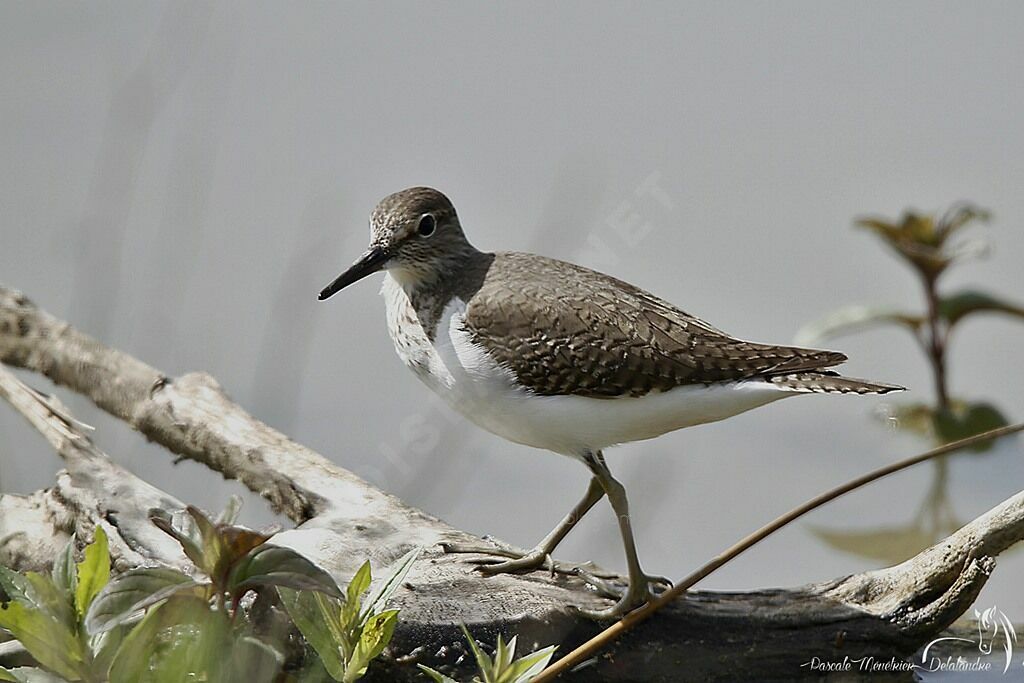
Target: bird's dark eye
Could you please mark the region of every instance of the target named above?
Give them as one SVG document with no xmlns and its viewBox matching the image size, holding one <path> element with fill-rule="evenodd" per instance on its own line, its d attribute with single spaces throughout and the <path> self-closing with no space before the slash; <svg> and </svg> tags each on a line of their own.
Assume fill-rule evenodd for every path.
<svg viewBox="0 0 1024 683">
<path fill-rule="evenodd" d="M 420 236 L 427 237 L 433 234 L 436 228 L 436 220 L 432 214 L 425 214 L 420 219 L 418 224 L 417 231 Z"/>
</svg>

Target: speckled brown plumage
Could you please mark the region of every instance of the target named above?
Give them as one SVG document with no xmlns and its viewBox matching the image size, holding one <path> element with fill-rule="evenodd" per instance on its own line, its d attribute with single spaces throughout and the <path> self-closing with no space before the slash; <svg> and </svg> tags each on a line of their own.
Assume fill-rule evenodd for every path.
<svg viewBox="0 0 1024 683">
<path fill-rule="evenodd" d="M 457 293 L 468 299 L 466 328 L 523 386 L 540 395 L 568 394 L 600 398 L 643 395 L 689 384 L 703 384 L 794 375 L 803 371 L 817 371 L 846 361 L 844 353 L 756 343 L 736 339 L 703 321 L 630 284 L 580 266 L 535 255 L 511 252 L 488 255 L 485 275 L 456 287 Z M 806 382 L 806 390 L 814 391 L 809 376 L 793 380 L 793 389 Z M 876 392 L 886 385 L 872 385 Z M 820 382 L 824 392 L 829 382 Z"/>
<path fill-rule="evenodd" d="M 368 254 L 380 268 L 384 263 L 405 294 L 395 300 L 398 327 L 421 328 L 428 344 L 435 344 L 438 323 L 452 297 L 466 303 L 464 326 L 474 341 L 511 374 L 516 383 L 539 395 L 573 395 L 597 398 L 638 397 L 687 385 L 707 385 L 751 380 L 764 381 L 799 392 L 884 393 L 901 387 L 840 377 L 824 369 L 846 361 L 846 356 L 838 352 L 756 343 L 737 339 L 633 285 L 577 265 L 540 256 L 515 252 L 487 253 L 475 249 L 466 238 L 452 202 L 440 192 L 429 187 L 415 187 L 390 195 L 379 203 L 371 218 L 371 245 Z M 357 264 L 354 278 L 347 272 L 321 293 L 322 299 L 369 272 Z M 425 235 L 418 233 L 425 216 L 435 228 Z M 427 357 L 420 358 L 407 349 L 410 364 L 422 366 Z M 395 335 L 405 349 L 416 335 Z"/>
</svg>

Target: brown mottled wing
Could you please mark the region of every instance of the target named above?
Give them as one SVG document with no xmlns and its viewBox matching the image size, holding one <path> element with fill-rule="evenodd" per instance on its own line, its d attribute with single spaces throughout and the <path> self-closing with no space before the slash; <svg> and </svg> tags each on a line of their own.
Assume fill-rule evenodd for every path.
<svg viewBox="0 0 1024 683">
<path fill-rule="evenodd" d="M 841 353 L 753 343 L 732 337 L 639 288 L 600 273 L 568 263 L 525 254 L 498 253 L 467 307 L 465 327 L 524 386 L 540 395 L 568 394 L 593 397 L 639 396 L 688 384 L 704 384 L 820 369 L 846 361 Z"/>
</svg>

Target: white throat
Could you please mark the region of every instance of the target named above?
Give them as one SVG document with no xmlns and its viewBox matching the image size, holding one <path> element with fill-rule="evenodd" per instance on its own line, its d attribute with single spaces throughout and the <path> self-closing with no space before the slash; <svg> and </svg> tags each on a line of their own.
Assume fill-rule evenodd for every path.
<svg viewBox="0 0 1024 683">
<path fill-rule="evenodd" d="M 411 293 L 415 287 L 419 285 L 423 282 L 423 278 L 421 274 L 414 270 L 399 266 L 390 266 L 385 270 L 386 276 L 381 292 L 383 294 L 389 280 L 391 280 L 396 284 L 407 294 Z"/>
</svg>

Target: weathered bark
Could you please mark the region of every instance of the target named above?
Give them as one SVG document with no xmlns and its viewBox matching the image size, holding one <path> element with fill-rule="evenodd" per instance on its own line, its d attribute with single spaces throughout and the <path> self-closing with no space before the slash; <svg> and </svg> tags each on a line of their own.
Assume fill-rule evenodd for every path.
<svg viewBox="0 0 1024 683">
<path fill-rule="evenodd" d="M 572 606 L 596 607 L 602 600 L 577 577 L 536 572 L 525 576 L 481 577 L 460 555 L 445 555 L 437 545 L 443 542 L 481 543 L 479 539 L 405 504 L 253 418 L 229 399 L 211 377 L 197 372 L 173 379 L 122 352 L 107 347 L 39 309 L 17 292 L 0 287 L 0 362 L 32 370 L 92 399 L 97 405 L 179 456 L 193 459 L 230 478 L 238 479 L 299 525 L 276 536 L 274 542 L 296 548 L 344 581 L 364 559 L 371 559 L 378 577 L 412 546 L 426 548 L 394 600 L 403 615 L 387 659 L 371 668 L 371 680 L 422 680 L 412 664 L 417 661 L 463 673 L 468 665 L 458 623 L 466 623 L 480 641 L 493 642 L 496 633 L 519 634 L 522 648 L 558 643 L 563 653 L 601 628 L 575 615 Z M 796 588 L 734 593 L 694 592 L 631 632 L 591 664 L 565 679 L 593 681 L 650 681 L 713 678 L 793 679 L 810 673 L 799 665 L 815 657 L 905 657 L 940 632 L 968 609 L 992 571 L 998 553 L 1024 537 L 1024 496 L 1021 492 L 935 546 L 897 566 Z M 45 565 L 70 530 L 86 531 L 99 521 L 117 539 L 118 568 L 140 563 L 179 563 L 181 555 L 146 530 L 148 509 L 182 507 L 180 503 L 123 470 L 96 449 L 56 403 L 30 392 L 4 373 L 0 391 L 48 437 L 67 464 L 54 489 L 27 497 L 0 497 L 0 559 L 21 568 Z"/>
<path fill-rule="evenodd" d="M 0 365 L 0 396 L 25 417 L 49 442 L 64 460 L 66 468 L 57 473 L 55 487 L 26 497 L 5 495 L 0 499 L 0 561 L 9 566 L 36 569 L 48 566 L 73 533 L 82 545 L 91 541 L 96 527 L 101 525 L 109 538 L 113 569 L 120 572 L 141 565 L 160 564 L 187 568 L 187 561 L 177 543 L 148 522 L 150 511 L 156 509 L 174 510 L 182 508 L 184 504 L 140 479 L 115 463 L 84 435 L 82 425 L 74 420 L 56 398 L 43 395 L 20 381 L 7 369 Z"/>
</svg>

